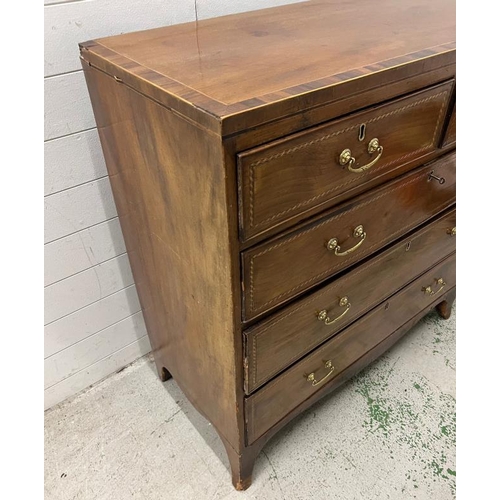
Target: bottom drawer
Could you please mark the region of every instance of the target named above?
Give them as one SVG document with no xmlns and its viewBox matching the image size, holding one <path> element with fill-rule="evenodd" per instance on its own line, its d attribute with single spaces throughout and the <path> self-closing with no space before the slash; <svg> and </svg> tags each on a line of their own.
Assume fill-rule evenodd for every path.
<svg viewBox="0 0 500 500">
<path fill-rule="evenodd" d="M 245 408 L 247 431 L 247 443 L 251 444 L 295 408 L 321 388 L 333 381 L 346 369 L 402 325 L 411 319 L 455 285 L 455 254 L 453 254 L 354 323 L 251 396 L 246 399 Z"/>
</svg>

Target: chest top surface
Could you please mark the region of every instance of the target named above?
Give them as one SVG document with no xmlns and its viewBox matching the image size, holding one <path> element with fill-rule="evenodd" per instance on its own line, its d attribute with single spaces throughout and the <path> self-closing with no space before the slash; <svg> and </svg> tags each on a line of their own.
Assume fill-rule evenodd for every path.
<svg viewBox="0 0 500 500">
<path fill-rule="evenodd" d="M 323 88 L 333 86 L 422 60 L 453 53 L 455 49 L 455 0 L 312 0 L 278 7 L 99 39 L 83 44 L 82 57 L 90 62 L 92 57 L 108 62 L 104 70 L 111 73 L 110 65 L 119 70 L 140 79 L 143 86 L 148 83 L 185 105 L 190 105 L 218 119 L 274 103 Z"/>
</svg>

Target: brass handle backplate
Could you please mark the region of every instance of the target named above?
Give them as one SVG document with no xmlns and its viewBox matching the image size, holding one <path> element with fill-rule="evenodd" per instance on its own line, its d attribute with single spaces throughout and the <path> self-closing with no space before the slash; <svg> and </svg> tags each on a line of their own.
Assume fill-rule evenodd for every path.
<svg viewBox="0 0 500 500">
<path fill-rule="evenodd" d="M 333 238 L 328 241 L 326 246 L 328 250 L 333 251 L 336 256 L 345 256 L 355 251 L 365 240 L 367 235 L 362 225 L 358 225 L 353 232 L 353 238 L 360 238 L 360 241 L 354 246 L 346 251 L 342 252 L 339 244 L 337 238 Z"/>
<path fill-rule="evenodd" d="M 351 306 L 347 296 L 343 296 L 339 301 L 339 307 L 345 307 L 345 309 L 340 315 L 333 319 L 330 318 L 326 309 L 320 311 L 317 315 L 317 319 L 325 323 L 325 325 L 330 325 L 341 319 L 341 318 L 347 314 Z"/>
<path fill-rule="evenodd" d="M 456 226 L 447 230 L 447 234 L 452 235 L 450 236 L 455 236 L 456 234 Z"/>
<path fill-rule="evenodd" d="M 349 171 L 355 173 L 361 173 L 368 170 L 376 164 L 381 157 L 383 152 L 383 146 L 379 142 L 378 138 L 373 138 L 368 145 L 368 153 L 372 155 L 377 152 L 377 156 L 369 163 L 358 168 L 354 168 L 356 160 L 352 154 L 351 150 L 347 148 L 342 151 L 340 155 L 338 160 L 341 166 L 347 166 Z"/>
<path fill-rule="evenodd" d="M 312 372 L 306 375 L 306 378 L 309 383 L 310 381 L 313 387 L 314 387 L 322 383 L 333 373 L 335 369 L 333 365 L 331 360 L 327 360 L 324 365 L 325 369 L 329 370 L 328 373 L 319 380 L 316 380 L 315 372 Z"/>
<path fill-rule="evenodd" d="M 427 295 L 433 296 L 434 295 L 439 293 L 446 285 L 446 283 L 443 278 L 438 278 L 440 279 L 435 279 L 436 285 L 438 285 L 439 289 L 435 291 L 433 289 L 433 285 L 430 285 L 426 287 L 422 287 L 422 291 Z"/>
</svg>

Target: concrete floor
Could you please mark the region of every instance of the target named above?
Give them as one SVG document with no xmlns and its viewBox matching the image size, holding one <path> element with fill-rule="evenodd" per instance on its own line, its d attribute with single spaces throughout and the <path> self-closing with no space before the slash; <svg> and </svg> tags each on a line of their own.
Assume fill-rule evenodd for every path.
<svg viewBox="0 0 500 500">
<path fill-rule="evenodd" d="M 283 499 L 347 500 L 400 499 L 442 500 L 455 498 L 455 313 L 449 321 L 440 320 L 434 312 L 425 318 L 385 355 L 341 388 L 315 405 L 276 435 L 266 446 L 256 461 L 253 485 L 244 493 L 233 491 L 223 448 L 214 430 L 193 408 L 172 380 L 164 384 L 160 383 L 150 357 L 143 358 L 92 388 L 46 412 L 45 451 L 45 500 L 97 499 L 101 500 L 252 499 L 266 500 Z"/>
</svg>

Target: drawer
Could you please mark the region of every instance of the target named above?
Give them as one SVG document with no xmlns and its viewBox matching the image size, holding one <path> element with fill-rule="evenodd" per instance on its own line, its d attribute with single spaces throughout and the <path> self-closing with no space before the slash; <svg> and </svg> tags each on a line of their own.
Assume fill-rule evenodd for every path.
<svg viewBox="0 0 500 500">
<path fill-rule="evenodd" d="M 247 426 L 247 436 L 248 444 L 252 443 L 295 408 L 324 386 L 332 382 L 346 369 L 391 334 L 448 291 L 455 286 L 455 253 L 423 275 L 389 299 L 384 302 L 291 368 L 246 399 L 245 405 Z"/>
<path fill-rule="evenodd" d="M 455 195 L 455 153 L 451 153 L 433 162 L 352 200 L 338 207 L 327 216 L 303 226 L 297 230 L 246 251 L 242 253 L 243 276 L 243 320 L 248 321 L 280 305 L 346 268 L 400 237 L 454 203 Z M 431 175 L 445 180 L 442 184 L 436 179 L 429 180 Z"/>
<path fill-rule="evenodd" d="M 240 188 L 240 228 L 242 241 L 273 228 L 294 224 L 301 213 L 303 218 L 333 205 L 336 197 L 363 184 L 374 181 L 392 170 L 399 174 L 405 172 L 405 165 L 437 149 L 452 88 L 454 82 L 448 82 L 358 113 L 239 154 L 237 158 Z M 347 161 L 348 154 L 341 155 L 346 149 L 350 151 L 351 160 Z"/>
<path fill-rule="evenodd" d="M 456 106 L 454 106 L 452 113 L 450 117 L 443 140 L 442 147 L 448 146 L 456 142 Z"/>
<path fill-rule="evenodd" d="M 453 229 L 456 224 L 456 211 L 452 209 L 434 221 L 318 291 L 302 299 L 245 332 L 246 365 L 245 376 L 245 392 L 249 394 L 287 367 L 350 323 L 368 311 L 431 267 L 434 264 L 455 251 L 455 238 Z"/>
</svg>

